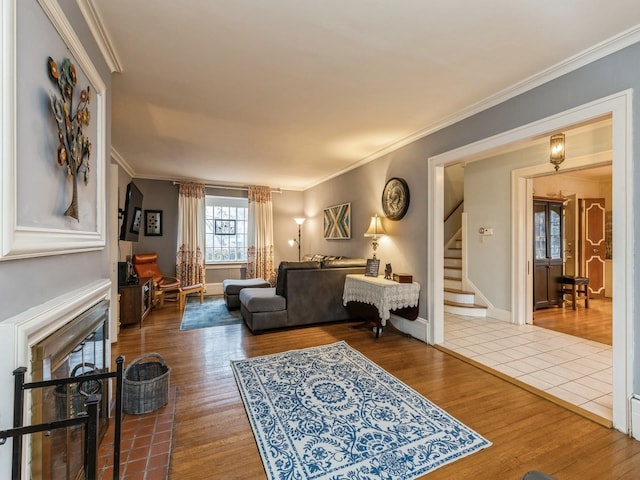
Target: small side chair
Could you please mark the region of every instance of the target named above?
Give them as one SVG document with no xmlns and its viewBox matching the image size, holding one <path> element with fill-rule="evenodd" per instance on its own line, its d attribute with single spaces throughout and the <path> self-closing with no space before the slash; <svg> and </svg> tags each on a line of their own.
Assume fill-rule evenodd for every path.
<svg viewBox="0 0 640 480">
<path fill-rule="evenodd" d="M 163 275 L 160 271 L 157 262 L 158 257 L 157 253 L 145 253 L 132 256 L 132 262 L 134 269 L 139 277 L 152 277 L 154 281 L 154 304 L 156 299 L 162 307 L 167 294 L 171 296 L 176 302 L 180 310 L 184 309 L 187 294 L 199 293 L 200 301 L 201 305 L 204 300 L 205 284 L 182 285 L 178 278 Z"/>
<path fill-rule="evenodd" d="M 142 253 L 133 255 L 132 260 L 133 267 L 138 277 L 152 277 L 154 282 L 154 304 L 159 303 L 162 307 L 167 294 L 174 296 L 176 301 L 180 303 L 181 297 L 181 283 L 178 278 L 164 275 L 160 272 L 157 262 L 158 257 L 157 253 Z"/>
</svg>

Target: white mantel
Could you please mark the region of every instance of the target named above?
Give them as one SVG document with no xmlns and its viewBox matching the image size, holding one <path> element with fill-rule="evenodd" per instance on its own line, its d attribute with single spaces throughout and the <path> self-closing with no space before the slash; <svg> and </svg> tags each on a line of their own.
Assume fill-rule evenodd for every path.
<svg viewBox="0 0 640 480">
<path fill-rule="evenodd" d="M 111 300 L 111 280 L 101 279 L 25 311 L 0 323 L 0 392 L 3 392 L 0 402 L 0 430 L 8 429 L 13 426 L 13 391 L 14 379 L 12 373 L 17 367 L 27 367 L 26 381 L 31 381 L 31 347 L 51 334 L 97 303 L 103 300 Z M 0 447 L 0 471 L 10 471 L 11 459 L 11 442 L 7 441 L 6 445 Z M 30 449 L 27 441 L 24 458 L 30 458 Z M 110 360 L 110 343 L 107 342 L 106 358 Z M 28 407 L 24 409 L 26 418 L 31 414 Z M 29 405 L 30 401 L 27 394 L 25 398 L 25 407 Z M 110 311 L 117 307 L 117 302 L 113 302 Z"/>
</svg>

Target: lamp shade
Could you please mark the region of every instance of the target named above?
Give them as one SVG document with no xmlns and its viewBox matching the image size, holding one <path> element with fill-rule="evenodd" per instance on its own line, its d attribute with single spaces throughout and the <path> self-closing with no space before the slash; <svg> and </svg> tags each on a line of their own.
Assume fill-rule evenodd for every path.
<svg viewBox="0 0 640 480">
<path fill-rule="evenodd" d="M 558 171 L 560 165 L 565 159 L 565 135 L 561 133 L 550 136 L 550 163 L 554 165 L 556 171 Z"/>
<path fill-rule="evenodd" d="M 372 237 L 376 238 L 385 235 L 386 233 L 382 225 L 380 217 L 377 214 L 371 217 L 371 221 L 368 229 L 363 236 L 367 237 Z"/>
<path fill-rule="evenodd" d="M 302 217 L 298 217 L 294 218 L 294 220 L 298 225 L 302 225 L 305 222 L 306 218 Z"/>
</svg>

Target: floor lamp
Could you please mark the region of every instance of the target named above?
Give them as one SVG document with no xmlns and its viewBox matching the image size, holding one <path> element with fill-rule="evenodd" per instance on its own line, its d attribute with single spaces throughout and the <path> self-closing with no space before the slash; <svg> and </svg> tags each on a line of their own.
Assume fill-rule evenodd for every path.
<svg viewBox="0 0 640 480">
<path fill-rule="evenodd" d="M 301 259 L 301 226 L 304 222 L 306 219 L 302 217 L 298 217 L 294 218 L 294 220 L 298 225 L 298 236 L 297 241 L 295 238 L 288 241 L 290 246 L 294 246 L 296 243 L 298 246 L 298 261 L 302 260 Z"/>
</svg>

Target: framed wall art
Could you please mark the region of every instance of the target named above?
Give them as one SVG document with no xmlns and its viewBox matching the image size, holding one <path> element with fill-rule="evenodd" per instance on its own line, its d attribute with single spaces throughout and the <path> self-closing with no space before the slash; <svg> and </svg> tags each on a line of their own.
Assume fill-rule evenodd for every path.
<svg viewBox="0 0 640 480">
<path fill-rule="evenodd" d="M 236 235 L 236 220 L 227 220 L 215 219 L 214 222 L 214 231 L 215 235 Z"/>
<path fill-rule="evenodd" d="M 162 230 L 163 225 L 162 220 L 162 210 L 145 210 L 145 218 L 144 222 L 145 228 L 145 236 L 162 236 L 163 233 Z"/>
<path fill-rule="evenodd" d="M 351 238 L 351 220 L 350 203 L 343 204 L 332 206 L 324 209 L 324 239 L 347 239 Z"/>
<path fill-rule="evenodd" d="M 395 177 L 388 180 L 383 190 L 382 197 L 382 205 L 386 218 L 393 220 L 399 220 L 403 218 L 409 208 L 410 196 L 409 190 L 406 180 Z"/>
<path fill-rule="evenodd" d="M 3 9 L 2 28 L 4 37 L 15 43 L 15 48 L 7 48 L 0 52 L 1 72 L 4 95 L 0 99 L 0 108 L 6 117 L 16 121 L 6 122 L 1 132 L 0 177 L 0 260 L 6 260 L 80 252 L 104 249 L 106 242 L 106 183 L 105 179 L 106 125 L 106 86 L 57 1 L 19 2 L 15 0 L 2 0 Z M 78 105 L 85 103 L 88 111 L 82 110 L 82 145 L 87 147 L 89 170 L 76 172 L 77 178 L 70 179 L 67 170 L 71 164 L 62 164 L 76 145 L 61 142 L 57 121 L 64 110 L 59 81 L 61 73 L 72 79 L 73 115 L 77 114 Z M 34 32 L 20 31 L 13 20 L 17 16 L 32 19 L 37 31 L 36 42 L 31 36 Z M 18 51 L 22 52 L 19 63 L 15 59 Z"/>
</svg>

